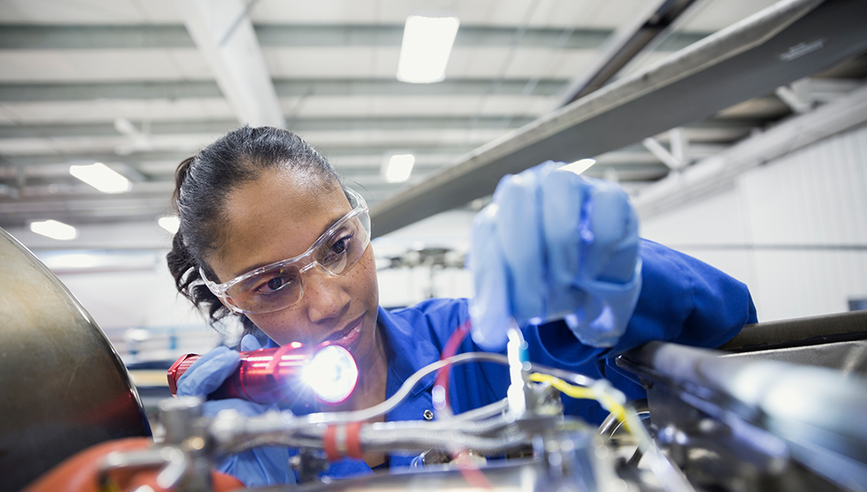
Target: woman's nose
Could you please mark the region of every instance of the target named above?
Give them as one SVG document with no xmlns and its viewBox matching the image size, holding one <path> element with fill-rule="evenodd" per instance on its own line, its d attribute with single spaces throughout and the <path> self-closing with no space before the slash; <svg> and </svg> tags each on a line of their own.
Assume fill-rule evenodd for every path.
<svg viewBox="0 0 867 492">
<path fill-rule="evenodd" d="M 343 287 L 340 281 L 342 277 L 332 277 L 315 268 L 307 272 L 304 277 L 304 297 L 306 301 L 309 320 L 315 323 L 336 319 L 340 319 L 349 308 L 351 298 L 349 294 Z"/>
</svg>

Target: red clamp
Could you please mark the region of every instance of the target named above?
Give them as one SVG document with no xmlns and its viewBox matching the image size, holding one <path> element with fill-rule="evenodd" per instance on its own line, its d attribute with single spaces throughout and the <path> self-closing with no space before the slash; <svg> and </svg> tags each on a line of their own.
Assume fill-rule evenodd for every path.
<svg viewBox="0 0 867 492">
<path fill-rule="evenodd" d="M 323 447 L 329 460 L 334 461 L 346 456 L 362 460 L 363 456 L 360 439 L 361 422 L 353 422 L 348 424 L 329 425 L 326 429 L 323 435 Z"/>
</svg>

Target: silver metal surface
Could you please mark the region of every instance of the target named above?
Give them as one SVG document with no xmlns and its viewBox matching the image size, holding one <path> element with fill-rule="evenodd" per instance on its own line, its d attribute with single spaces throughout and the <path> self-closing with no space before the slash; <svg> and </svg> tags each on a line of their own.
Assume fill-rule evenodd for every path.
<svg viewBox="0 0 867 492">
<path fill-rule="evenodd" d="M 867 340 L 856 340 L 858 341 L 841 342 L 802 347 L 795 347 L 765 350 L 727 355 L 724 357 L 739 360 L 758 360 L 783 362 L 835 369 L 846 375 L 856 375 L 863 378 L 867 378 Z"/>
<path fill-rule="evenodd" d="M 787 463 L 790 459 L 810 469 L 826 480 L 845 490 L 865 490 L 867 478 L 867 380 L 857 377 L 847 377 L 840 372 L 826 368 L 761 359 L 725 356 L 718 352 L 659 342 L 652 342 L 620 358 L 617 364 L 639 375 L 646 384 L 653 423 L 662 428 L 659 433 L 681 456 L 681 464 L 686 461 L 691 449 L 709 450 L 722 456 L 717 461 L 717 469 L 723 464 L 748 463 L 759 473 L 773 476 L 794 469 Z M 731 468 L 736 474 L 740 464 Z"/>
<path fill-rule="evenodd" d="M 150 435 L 150 429 L 136 391 L 122 362 L 107 339 L 84 309 L 55 276 L 36 258 L 4 230 L 0 230 L 0 365 L 0 490 L 18 490 L 61 461 L 78 451 L 97 443 L 116 438 Z"/>
<path fill-rule="evenodd" d="M 802 346 L 808 346 L 834 342 L 858 340 L 867 340 L 867 311 L 855 311 L 841 313 L 752 324 L 744 327 L 738 335 L 718 349 L 729 352 L 745 352 Z"/>
</svg>

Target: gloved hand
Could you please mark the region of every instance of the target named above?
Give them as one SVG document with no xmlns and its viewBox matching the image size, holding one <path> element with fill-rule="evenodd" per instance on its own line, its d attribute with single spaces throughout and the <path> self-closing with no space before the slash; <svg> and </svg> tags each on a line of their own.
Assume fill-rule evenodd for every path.
<svg viewBox="0 0 867 492">
<path fill-rule="evenodd" d="M 519 324 L 543 322 L 563 318 L 581 343 L 598 347 L 612 347 L 623 333 L 637 301 L 641 286 L 638 227 L 636 215 L 625 192 L 613 183 L 582 177 L 570 171 L 557 170 L 565 164 L 549 161 L 516 175 L 505 176 L 499 183 L 491 203 L 476 216 L 473 225 L 470 264 L 474 277 L 475 296 L 470 303 L 474 341 L 485 349 L 496 350 L 506 345 L 507 318 L 513 316 Z"/>
<path fill-rule="evenodd" d="M 288 466 L 289 450 L 285 447 L 270 446 L 256 448 L 228 457 L 217 469 L 239 479 L 248 487 L 262 485 L 295 483 L 295 476 Z M 198 359 L 178 380 L 177 396 L 199 396 L 206 397 L 220 386 L 226 378 L 236 370 L 240 363 L 239 353 L 226 347 L 221 346 L 210 351 Z M 255 416 L 278 408 L 240 399 L 205 400 L 202 413 L 207 417 L 213 417 L 222 410 L 233 409 L 249 417 Z M 243 352 L 257 350 L 262 347 L 254 336 L 248 334 L 242 338 L 240 347 Z"/>
</svg>

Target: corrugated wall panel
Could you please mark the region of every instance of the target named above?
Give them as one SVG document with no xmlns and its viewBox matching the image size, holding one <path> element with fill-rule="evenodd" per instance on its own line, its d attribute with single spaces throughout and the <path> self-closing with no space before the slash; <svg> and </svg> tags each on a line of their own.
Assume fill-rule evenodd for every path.
<svg viewBox="0 0 867 492">
<path fill-rule="evenodd" d="M 733 275 L 749 285 L 763 321 L 846 311 L 850 298 L 867 298 L 867 127 L 861 127 L 829 138 L 745 173 L 737 181 L 734 189 L 648 221 L 643 226 L 643 235 L 693 255 Z"/>
</svg>

